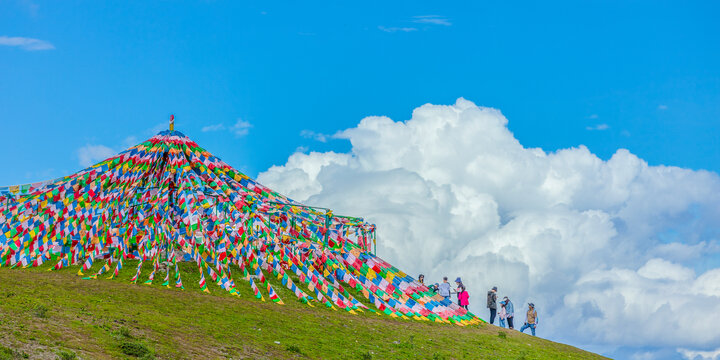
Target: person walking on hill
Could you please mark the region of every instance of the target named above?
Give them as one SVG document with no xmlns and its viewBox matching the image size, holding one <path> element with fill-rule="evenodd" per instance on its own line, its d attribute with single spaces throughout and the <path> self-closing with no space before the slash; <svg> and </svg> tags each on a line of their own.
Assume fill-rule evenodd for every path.
<svg viewBox="0 0 720 360">
<path fill-rule="evenodd" d="M 456 280 L 457 287 L 456 290 L 458 298 L 458 305 L 463 308 L 467 310 L 469 305 L 469 294 L 466 289 L 460 277 L 459 276 Z"/>
<path fill-rule="evenodd" d="M 514 306 L 513 304 L 507 296 L 506 296 L 502 299 L 505 304 L 506 318 L 509 330 L 510 329 L 514 329 Z"/>
<path fill-rule="evenodd" d="M 497 308 L 497 287 L 495 286 L 490 290 L 488 291 L 487 298 L 487 306 L 490 310 L 490 324 L 494 324 L 495 316 L 496 318 Z"/>
<path fill-rule="evenodd" d="M 500 304 L 500 308 L 498 312 L 499 324 L 499 326 L 505 328 L 506 326 L 506 320 L 507 316 L 506 307 L 506 301 L 502 301 L 498 304 Z"/>
<path fill-rule="evenodd" d="M 425 285 L 424 280 L 424 275 L 422 274 L 421 273 L 418 277 L 418 282 L 423 285 Z"/>
<path fill-rule="evenodd" d="M 529 303 L 528 306 L 529 308 L 526 314 L 525 324 L 521 327 L 520 332 L 524 332 L 525 329 L 530 328 L 533 336 L 537 336 L 535 334 L 536 326 L 538 325 L 539 319 L 533 303 Z"/>
<path fill-rule="evenodd" d="M 451 286 L 448 282 L 448 280 L 447 276 L 445 276 L 442 283 L 438 285 L 438 293 L 446 299 L 444 300 L 448 300 L 450 297 Z"/>
</svg>

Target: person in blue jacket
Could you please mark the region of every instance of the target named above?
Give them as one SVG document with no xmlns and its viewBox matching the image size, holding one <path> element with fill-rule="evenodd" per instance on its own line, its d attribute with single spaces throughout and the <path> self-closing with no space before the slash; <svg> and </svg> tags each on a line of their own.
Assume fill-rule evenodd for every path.
<svg viewBox="0 0 720 360">
<path fill-rule="evenodd" d="M 448 284 L 448 279 L 446 275 L 444 278 L 443 276 L 443 283 L 439 284 L 438 289 L 438 294 L 442 296 L 447 300 L 450 298 L 451 292 L 451 286 L 449 282 Z"/>
<path fill-rule="evenodd" d="M 513 325 L 514 315 L 514 308 L 513 304 L 507 296 L 506 295 L 503 299 L 504 304 L 505 302 L 506 314 L 506 319 L 508 326 L 509 329 L 514 329 L 514 323 Z"/>
</svg>

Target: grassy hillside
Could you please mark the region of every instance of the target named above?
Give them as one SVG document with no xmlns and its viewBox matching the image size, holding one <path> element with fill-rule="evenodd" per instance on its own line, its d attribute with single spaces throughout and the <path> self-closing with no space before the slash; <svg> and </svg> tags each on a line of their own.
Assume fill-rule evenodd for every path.
<svg viewBox="0 0 720 360">
<path fill-rule="evenodd" d="M 162 286 L 162 276 L 152 286 L 129 284 L 137 263 L 128 262 L 118 278 L 109 281 L 105 276 L 96 280 L 83 280 L 76 275 L 78 267 L 48 272 L 48 267 L 29 269 L 0 268 L 0 359 L 29 358 L 48 359 L 161 358 L 165 359 L 192 358 L 274 359 L 278 358 L 363 359 L 448 359 L 459 358 L 520 359 L 599 359 L 603 357 L 571 347 L 488 325 L 469 327 L 396 319 L 367 312 L 355 315 L 318 306 L 312 308 L 296 301 L 293 294 L 275 281 L 271 281 L 286 305 L 255 300 L 246 281 L 236 280 L 242 297 L 232 296 L 210 283 L 211 294 L 200 293 L 197 286 L 198 272 L 191 264 L 182 264 L 182 275 L 186 290 L 168 289 Z"/>
</svg>

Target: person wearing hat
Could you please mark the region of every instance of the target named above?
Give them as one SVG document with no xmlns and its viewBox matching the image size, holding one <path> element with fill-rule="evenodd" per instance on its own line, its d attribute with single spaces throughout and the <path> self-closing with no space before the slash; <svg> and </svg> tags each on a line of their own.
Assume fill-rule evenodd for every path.
<svg viewBox="0 0 720 360">
<path fill-rule="evenodd" d="M 539 319 L 533 303 L 529 303 L 528 306 L 529 308 L 526 314 L 525 324 L 521 327 L 520 332 L 524 332 L 525 329 L 530 328 L 533 336 L 535 336 L 535 331 L 539 321 Z"/>
<path fill-rule="evenodd" d="M 490 310 L 490 324 L 494 324 L 495 316 L 496 318 L 497 308 L 497 287 L 495 286 L 490 290 L 488 291 L 487 298 L 487 306 Z"/>
<path fill-rule="evenodd" d="M 499 303 L 500 307 L 497 314 L 499 321 L 499 326 L 505 328 L 506 326 L 507 311 L 506 310 L 506 302 L 504 301 L 500 301 Z"/>
<path fill-rule="evenodd" d="M 455 281 L 457 286 L 455 290 L 457 294 L 458 300 L 458 305 L 463 308 L 467 310 L 468 309 L 469 301 L 469 297 L 465 287 L 460 277 L 457 277 Z"/>
<path fill-rule="evenodd" d="M 514 306 L 513 304 L 507 296 L 505 296 L 502 301 L 505 305 L 506 314 L 506 318 L 509 330 L 510 329 L 514 329 Z"/>
<path fill-rule="evenodd" d="M 438 293 L 439 287 L 439 283 L 435 283 L 430 286 L 430 291 L 431 289 L 434 293 Z"/>
</svg>

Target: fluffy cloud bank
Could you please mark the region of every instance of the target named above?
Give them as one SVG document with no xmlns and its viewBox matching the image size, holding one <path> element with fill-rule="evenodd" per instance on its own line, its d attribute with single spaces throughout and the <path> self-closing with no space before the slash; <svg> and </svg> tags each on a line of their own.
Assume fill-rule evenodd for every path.
<svg viewBox="0 0 720 360">
<path fill-rule="evenodd" d="M 353 149 L 348 153 L 294 153 L 283 166 L 274 166 L 259 175 L 259 181 L 299 201 L 331 207 L 339 213 L 363 216 L 379 226 L 378 255 L 410 273 L 425 273 L 428 280 L 437 281 L 443 276 L 462 276 L 471 293 L 471 310 L 486 318 L 485 292 L 497 284 L 501 296 L 506 295 L 515 301 L 518 318 L 529 300 L 537 305 L 541 316 L 540 336 L 611 354 L 670 354 L 690 358 L 715 357 L 720 331 L 715 314 L 720 314 L 720 256 L 717 238 L 720 215 L 720 178 L 716 173 L 663 166 L 652 166 L 623 148 L 605 162 L 583 146 L 549 153 L 539 148 L 524 148 L 507 128 L 507 120 L 498 110 L 480 107 L 461 98 L 452 106 L 424 105 L 414 110 L 411 120 L 399 123 L 386 117 L 366 117 L 355 127 L 335 135 L 350 141 Z"/>
</svg>

